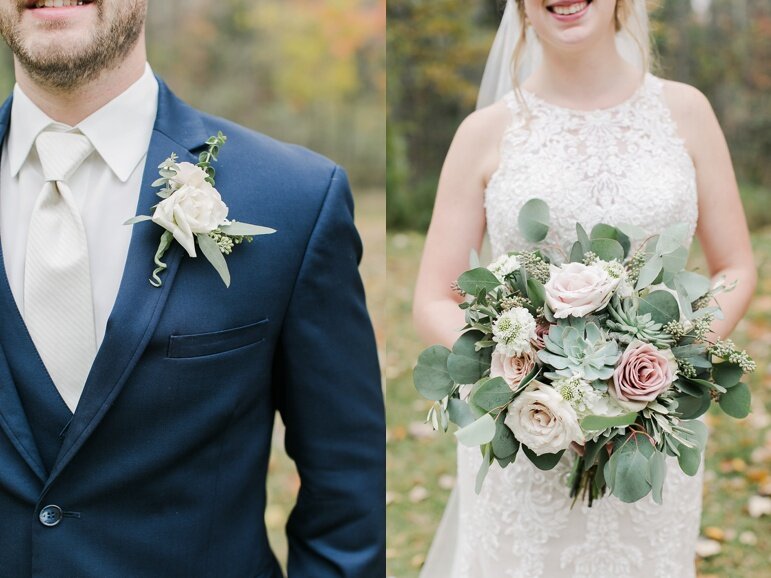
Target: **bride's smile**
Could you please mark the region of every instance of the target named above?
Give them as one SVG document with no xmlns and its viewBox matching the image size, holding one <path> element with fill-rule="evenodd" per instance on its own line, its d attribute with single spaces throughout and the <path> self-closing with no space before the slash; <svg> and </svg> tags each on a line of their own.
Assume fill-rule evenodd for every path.
<svg viewBox="0 0 771 578">
<path fill-rule="evenodd" d="M 578 2 L 571 0 L 564 0 L 551 3 L 546 6 L 547 10 L 552 13 L 553 17 L 562 22 L 572 22 L 577 20 L 584 16 L 593 0 L 586 0 Z"/>
</svg>

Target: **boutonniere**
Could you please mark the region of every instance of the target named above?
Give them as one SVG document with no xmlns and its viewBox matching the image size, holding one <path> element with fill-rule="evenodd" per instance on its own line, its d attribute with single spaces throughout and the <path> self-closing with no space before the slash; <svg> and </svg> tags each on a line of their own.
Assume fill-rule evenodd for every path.
<svg viewBox="0 0 771 578">
<path fill-rule="evenodd" d="M 140 215 L 128 220 L 125 224 L 130 225 L 150 220 L 164 228 L 154 259 L 156 267 L 149 282 L 156 287 L 163 285 L 159 274 L 168 266 L 161 260 L 175 239 L 191 257 L 197 257 L 196 244 L 205 258 L 209 261 L 228 287 L 230 283 L 230 275 L 225 257 L 231 253 L 236 245 L 252 241 L 253 236 L 271 234 L 276 230 L 266 227 L 228 220 L 228 208 L 215 187 L 215 170 L 211 164 L 216 161 L 220 149 L 228 139 L 219 131 L 217 135 L 211 137 L 205 142 L 209 149 L 199 154 L 199 162 L 195 165 L 188 162 L 177 163 L 177 155 L 173 153 L 158 167 L 160 177 L 151 186 L 160 188 L 157 194 L 163 200 L 153 207 L 153 216 Z"/>
</svg>

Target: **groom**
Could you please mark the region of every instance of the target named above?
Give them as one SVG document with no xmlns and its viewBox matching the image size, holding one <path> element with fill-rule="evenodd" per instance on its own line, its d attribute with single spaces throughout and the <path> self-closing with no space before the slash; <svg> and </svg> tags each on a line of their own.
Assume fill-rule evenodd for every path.
<svg viewBox="0 0 771 578">
<path fill-rule="evenodd" d="M 278 578 L 282 573 L 268 543 L 264 522 L 265 484 L 275 411 L 286 424 L 286 449 L 298 466 L 302 485 L 287 527 L 290 578 L 384 577 L 384 423 L 376 350 L 357 268 L 362 249 L 352 222 L 351 194 L 343 170 L 306 149 L 281 143 L 188 107 L 149 71 L 144 44 L 145 0 L 0 0 L 0 32 L 14 53 L 17 86 L 0 111 L 0 241 L 0 574 L 3 578 L 144 577 Z M 216 185 L 232 219 L 276 228 L 277 232 L 237 246 L 226 258 L 233 282 L 228 289 L 200 252 L 194 259 L 175 241 L 167 253 L 159 289 L 148 283 L 162 229 L 152 221 L 123 226 L 132 215 L 149 213 L 159 200 L 150 184 L 158 178 L 158 166 L 172 153 L 195 165 L 209 138 L 221 131 L 229 138 L 216 163 Z"/>
</svg>

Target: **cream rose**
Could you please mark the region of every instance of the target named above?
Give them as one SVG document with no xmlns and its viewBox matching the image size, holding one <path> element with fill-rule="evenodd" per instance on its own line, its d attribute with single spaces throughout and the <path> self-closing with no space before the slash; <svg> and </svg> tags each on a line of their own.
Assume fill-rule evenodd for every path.
<svg viewBox="0 0 771 578">
<path fill-rule="evenodd" d="M 600 263 L 589 265 L 575 262 L 564 264 L 559 267 L 550 265 L 550 277 L 545 286 L 546 302 L 556 318 L 581 317 L 605 307 L 609 301 L 620 280 L 609 273 L 608 268 Z"/>
<path fill-rule="evenodd" d="M 670 387 L 675 378 L 677 369 L 677 362 L 670 349 L 660 350 L 648 343 L 637 340 L 633 340 L 624 351 L 613 375 L 613 393 L 620 402 L 651 402 Z"/>
<path fill-rule="evenodd" d="M 157 206 L 152 217 L 153 222 L 170 231 L 191 257 L 196 257 L 194 235 L 198 233 L 209 233 L 224 223 L 228 213 L 228 209 L 217 190 L 209 183 L 205 181 L 206 174 L 202 169 L 189 163 L 179 163 L 180 171 L 172 181 L 174 192 Z"/>
<path fill-rule="evenodd" d="M 584 444 L 584 435 L 573 407 L 553 387 L 534 380 L 510 405 L 504 422 L 512 431 L 517 439 L 538 455 L 558 452 L 567 448 L 574 442 L 580 444 Z"/>
<path fill-rule="evenodd" d="M 519 356 L 508 356 L 504 353 L 496 349 L 492 355 L 490 377 L 502 377 L 514 392 L 519 385 L 535 366 L 535 357 L 532 351 L 525 351 Z"/>
</svg>

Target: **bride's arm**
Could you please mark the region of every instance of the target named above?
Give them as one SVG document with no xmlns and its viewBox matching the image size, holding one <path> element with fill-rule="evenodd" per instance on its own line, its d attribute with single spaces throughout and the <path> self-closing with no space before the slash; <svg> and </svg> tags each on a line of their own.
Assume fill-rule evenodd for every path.
<svg viewBox="0 0 771 578">
<path fill-rule="evenodd" d="M 451 348 L 465 322 L 463 313 L 458 307 L 461 298 L 452 290 L 452 284 L 462 272 L 469 268 L 469 256 L 472 249 L 479 251 L 485 230 L 484 191 L 487 181 L 497 167 L 499 155 L 498 147 L 510 117 L 505 105 L 501 102 L 471 114 L 460 126 L 449 149 L 441 174 L 431 222 L 427 235 L 417 281 L 413 303 L 413 319 L 419 335 L 428 343 L 440 343 Z"/>
<path fill-rule="evenodd" d="M 699 215 L 697 233 L 707 261 L 710 274 L 715 280 L 724 275 L 726 284 L 736 281 L 737 285 L 732 291 L 719 294 L 716 299 L 724 312 L 724 319 L 715 321 L 712 326 L 713 336 L 728 337 L 747 310 L 756 286 L 757 276 L 746 220 L 727 145 L 717 119 L 706 97 L 694 88 L 677 83 L 668 83 L 669 97 L 675 119 L 685 140 L 696 169 L 699 205 Z"/>
</svg>

